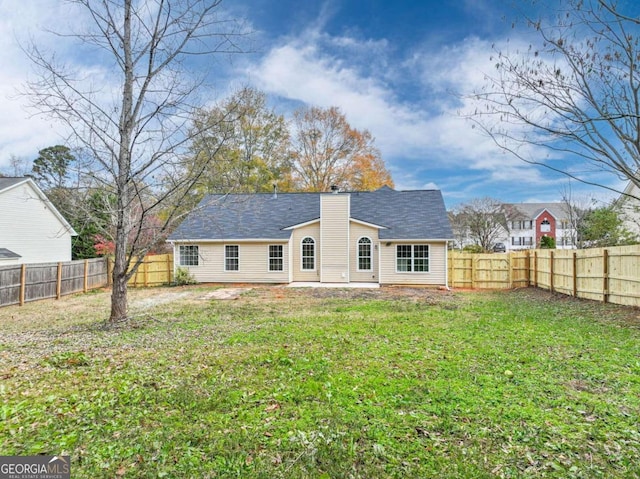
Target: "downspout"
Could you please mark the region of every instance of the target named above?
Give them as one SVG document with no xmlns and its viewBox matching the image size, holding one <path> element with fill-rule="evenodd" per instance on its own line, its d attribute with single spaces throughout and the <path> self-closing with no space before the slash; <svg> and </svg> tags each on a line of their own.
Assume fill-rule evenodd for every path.
<svg viewBox="0 0 640 479">
<path fill-rule="evenodd" d="M 448 244 L 448 240 L 445 240 L 445 288 L 447 291 L 451 291 L 451 290 L 448 284 L 448 279 L 449 281 L 448 275 L 449 265 Z"/>
</svg>

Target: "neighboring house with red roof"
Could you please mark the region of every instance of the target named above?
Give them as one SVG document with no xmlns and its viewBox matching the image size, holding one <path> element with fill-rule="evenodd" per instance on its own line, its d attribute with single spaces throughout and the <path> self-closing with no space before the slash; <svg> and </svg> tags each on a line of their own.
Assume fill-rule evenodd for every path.
<svg viewBox="0 0 640 479">
<path fill-rule="evenodd" d="M 205 198 L 197 210 L 190 214 L 168 239 L 173 244 L 175 266 L 187 268 L 198 282 L 290 283 L 299 282 L 326 283 L 355 283 L 447 285 L 447 246 L 453 236 L 441 193 L 437 190 L 399 191 L 384 187 L 372 192 L 295 193 L 224 195 L 212 195 Z"/>
<path fill-rule="evenodd" d="M 71 239 L 77 234 L 72 227 L 53 205 L 32 179 L 27 177 L 12 178 L 8 177 L 0 177 L 0 266 L 27 263 L 41 263 L 71 261 Z"/>
</svg>

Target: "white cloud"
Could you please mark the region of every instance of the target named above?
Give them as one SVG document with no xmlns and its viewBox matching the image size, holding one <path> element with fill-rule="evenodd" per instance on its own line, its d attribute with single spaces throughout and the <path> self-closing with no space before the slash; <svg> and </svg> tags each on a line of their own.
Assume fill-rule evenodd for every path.
<svg viewBox="0 0 640 479">
<path fill-rule="evenodd" d="M 408 159 L 416 163 L 434 161 L 453 167 L 458 166 L 490 172 L 491 178 L 496 181 L 506 178 L 507 172 L 517 172 L 524 182 L 537 182 L 540 176 L 531 172 L 536 169 L 511 156 L 503 155 L 490 138 L 482 135 L 458 114 L 458 110 L 470 107 L 455 92 L 469 93 L 480 86 L 484 80 L 484 72 L 490 67 L 491 43 L 474 38 L 466 39 L 455 45 L 444 49 L 415 53 L 410 60 L 399 59 L 389 64 L 388 68 L 396 69 L 394 77 L 405 77 L 402 88 L 412 85 L 415 91 L 396 90 L 393 84 L 387 82 L 385 72 L 372 69 L 370 63 L 384 64 L 390 62 L 390 47 L 386 41 L 376 41 L 330 37 L 314 28 L 294 38 L 285 38 L 250 69 L 250 75 L 260 89 L 285 98 L 323 107 L 339 106 L 354 127 L 370 130 L 390 167 L 412 168 L 408 162 L 402 165 L 393 162 Z"/>
</svg>

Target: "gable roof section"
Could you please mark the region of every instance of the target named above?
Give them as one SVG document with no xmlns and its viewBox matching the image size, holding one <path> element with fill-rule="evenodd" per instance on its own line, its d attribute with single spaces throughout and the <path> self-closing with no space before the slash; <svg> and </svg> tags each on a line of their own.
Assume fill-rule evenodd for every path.
<svg viewBox="0 0 640 479">
<path fill-rule="evenodd" d="M 203 200 L 196 211 L 190 214 L 170 237 L 168 241 L 209 240 L 228 240 L 289 239 L 292 227 L 320 219 L 320 195 L 334 193 L 279 193 L 277 194 L 211 195 Z M 351 219 L 383 227 L 380 231 L 380 239 L 399 239 L 403 240 L 434 239 L 442 240 L 454 238 L 440 190 L 395 191 L 387 186 L 375 191 L 349 193 L 351 198 Z"/>
<path fill-rule="evenodd" d="M 0 177 L 0 194 L 1 194 L 22 184 L 28 184 L 35 192 L 42 202 L 46 204 L 49 209 L 62 225 L 64 229 L 68 231 L 70 235 L 77 236 L 77 234 L 73 228 L 46 196 L 42 190 L 38 187 L 34 180 L 28 177 Z"/>
<path fill-rule="evenodd" d="M 507 220 L 522 220 L 520 219 L 531 220 L 537 218 L 545 209 L 558 220 L 568 219 L 569 215 L 565 203 L 505 203 L 503 206 L 507 209 Z"/>
<path fill-rule="evenodd" d="M 17 259 L 22 257 L 18 254 L 6 248 L 0 248 L 0 260 Z"/>
</svg>

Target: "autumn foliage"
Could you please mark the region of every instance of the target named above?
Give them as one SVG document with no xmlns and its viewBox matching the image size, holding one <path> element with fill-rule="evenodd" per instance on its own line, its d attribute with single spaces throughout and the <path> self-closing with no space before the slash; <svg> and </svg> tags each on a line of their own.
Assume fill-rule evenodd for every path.
<svg viewBox="0 0 640 479">
<path fill-rule="evenodd" d="M 393 182 L 370 133 L 366 130 L 357 130 L 349 125 L 344 114 L 336 107 L 326 109 L 313 107 L 299 110 L 294 114 L 294 123 L 295 133 L 293 141 L 293 157 L 291 174 L 292 182 L 299 191 L 329 191 L 333 185 L 349 190 L 373 190 L 385 185 L 393 187 Z"/>
</svg>

